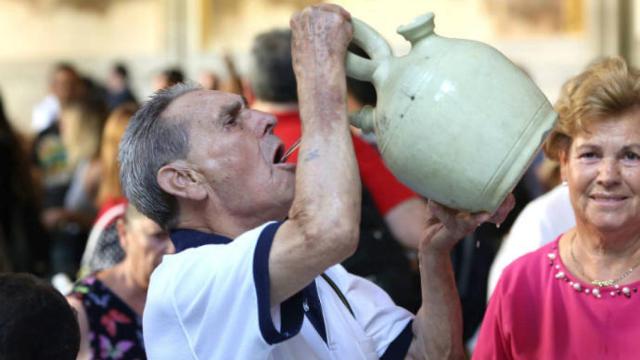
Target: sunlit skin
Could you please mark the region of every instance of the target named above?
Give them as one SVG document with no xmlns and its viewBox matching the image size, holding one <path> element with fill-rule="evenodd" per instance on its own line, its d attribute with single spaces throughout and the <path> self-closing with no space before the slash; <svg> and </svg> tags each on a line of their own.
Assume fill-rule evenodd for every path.
<svg viewBox="0 0 640 360">
<path fill-rule="evenodd" d="M 607 120 L 594 123 L 574 138 L 567 154 L 562 157 L 563 174 L 569 186 L 571 200 L 578 224 L 583 227 L 592 229 L 597 232 L 628 234 L 630 239 L 635 234 L 640 234 L 640 111 L 636 110 L 611 117 Z"/>
</svg>

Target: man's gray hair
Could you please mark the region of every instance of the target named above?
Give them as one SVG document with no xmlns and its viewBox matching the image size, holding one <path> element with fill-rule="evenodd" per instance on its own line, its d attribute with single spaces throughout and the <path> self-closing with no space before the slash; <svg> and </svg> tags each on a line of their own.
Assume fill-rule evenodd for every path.
<svg viewBox="0 0 640 360">
<path fill-rule="evenodd" d="M 120 144 L 119 155 L 121 185 L 125 196 L 140 212 L 157 223 L 165 229 L 174 226 L 177 219 L 177 204 L 175 198 L 160 188 L 157 181 L 157 174 L 160 168 L 172 161 L 186 158 L 189 150 L 189 134 L 184 121 L 180 119 L 169 119 L 162 114 L 172 101 L 187 93 L 202 89 L 195 84 L 179 84 L 164 90 L 160 91 L 153 95 L 134 115 L 128 125 Z"/>
</svg>

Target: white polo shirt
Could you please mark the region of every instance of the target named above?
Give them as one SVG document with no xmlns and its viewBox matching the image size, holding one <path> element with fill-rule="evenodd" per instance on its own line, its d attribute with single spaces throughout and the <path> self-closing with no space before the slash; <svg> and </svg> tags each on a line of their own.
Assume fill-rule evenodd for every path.
<svg viewBox="0 0 640 360">
<path fill-rule="evenodd" d="M 272 222 L 247 232 L 232 241 L 223 237 L 191 230 L 176 230 L 170 235 L 178 253 L 166 256 L 152 275 L 143 318 L 143 329 L 146 352 L 150 359 L 346 359 L 404 359 L 412 338 L 411 323 L 414 316 L 406 310 L 396 306 L 385 292 L 369 281 L 350 274 L 339 264 L 325 271 L 330 280 L 318 277 L 308 286 L 278 306 L 270 307 L 268 258 L 273 238 L 280 224 Z"/>
</svg>

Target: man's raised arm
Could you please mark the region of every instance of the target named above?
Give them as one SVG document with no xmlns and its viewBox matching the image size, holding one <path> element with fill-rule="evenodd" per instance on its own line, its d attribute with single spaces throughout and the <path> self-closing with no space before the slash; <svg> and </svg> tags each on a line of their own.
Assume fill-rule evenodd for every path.
<svg viewBox="0 0 640 360">
<path fill-rule="evenodd" d="M 419 245 L 419 253 L 422 299 L 422 304 L 413 323 L 413 330 L 414 336 L 406 359 L 465 359 L 465 353 L 462 341 L 462 318 L 459 297 L 456 287 L 450 255 L 451 250 L 459 240 L 475 230 L 477 226 L 486 221 L 500 224 L 514 206 L 514 197 L 510 195 L 500 207 L 493 216 L 487 213 L 471 214 L 448 209 L 430 201 L 428 205 L 428 213 L 424 235 Z"/>
<path fill-rule="evenodd" d="M 304 287 L 327 268 L 342 261 L 353 253 L 357 247 L 359 227 L 361 194 L 359 174 L 351 140 L 346 109 L 346 82 L 345 63 L 346 49 L 352 37 L 352 30 L 349 14 L 339 6 L 323 4 L 310 7 L 295 15 L 291 20 L 293 68 L 296 74 L 302 124 L 302 139 L 296 173 L 295 195 L 289 218 L 279 229 L 275 236 L 269 259 L 269 268 L 271 284 L 271 304 L 278 304 Z"/>
</svg>

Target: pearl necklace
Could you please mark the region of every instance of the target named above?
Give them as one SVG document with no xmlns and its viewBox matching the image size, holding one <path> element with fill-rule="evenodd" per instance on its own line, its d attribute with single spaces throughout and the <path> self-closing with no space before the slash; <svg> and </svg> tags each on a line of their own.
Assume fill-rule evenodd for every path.
<svg viewBox="0 0 640 360">
<path fill-rule="evenodd" d="M 551 252 L 547 253 L 548 265 L 553 269 L 551 272 L 555 279 L 564 283 L 571 287 L 576 293 L 581 293 L 588 296 L 593 296 L 593 298 L 600 299 L 605 295 L 607 290 L 606 287 L 595 286 L 591 288 L 582 285 L 580 282 L 571 280 L 569 276 L 563 271 L 560 265 L 555 262 L 558 260 L 558 244 L 553 244 Z M 609 288 L 609 294 L 611 298 L 622 295 L 628 298 L 633 294 L 639 293 L 637 287 L 621 286 L 616 283 L 614 286 Z"/>
<path fill-rule="evenodd" d="M 616 285 L 621 281 L 627 277 L 639 266 L 640 266 L 640 262 L 633 266 L 629 268 L 623 273 L 621 275 L 614 279 L 601 280 L 593 279 L 586 274 L 582 265 L 577 259 L 574 252 L 574 245 L 576 237 L 576 233 L 574 233 L 571 240 L 570 251 L 571 256 L 573 261 L 577 266 L 578 271 L 584 278 L 589 280 L 591 284 L 600 287 L 608 287 Z"/>
</svg>

